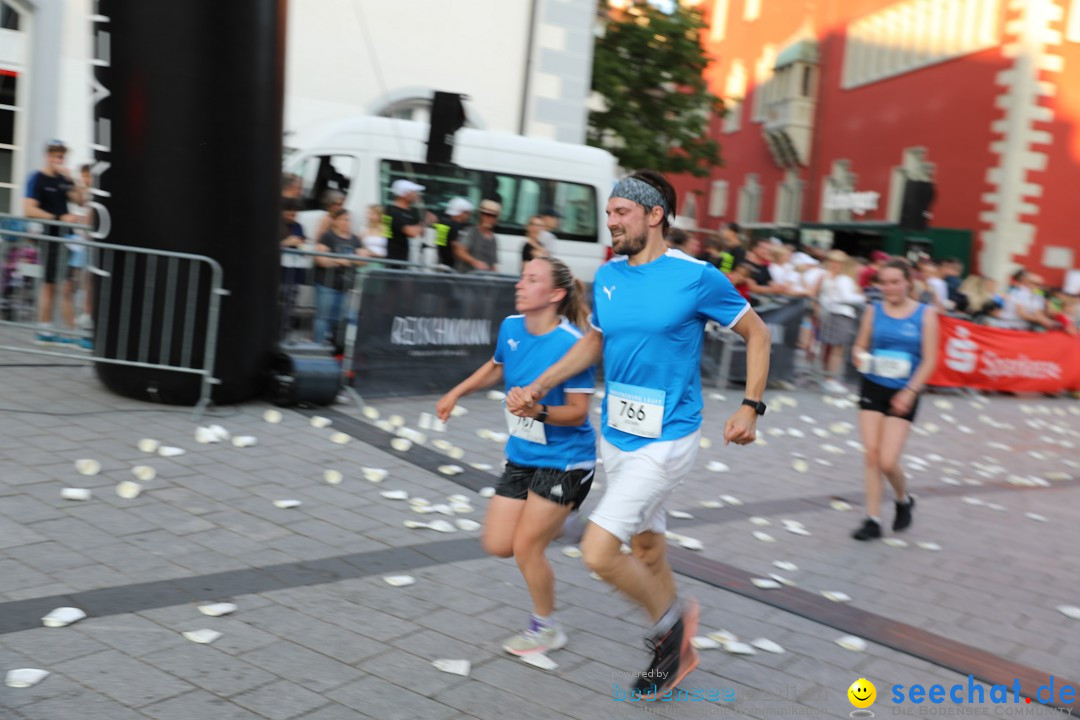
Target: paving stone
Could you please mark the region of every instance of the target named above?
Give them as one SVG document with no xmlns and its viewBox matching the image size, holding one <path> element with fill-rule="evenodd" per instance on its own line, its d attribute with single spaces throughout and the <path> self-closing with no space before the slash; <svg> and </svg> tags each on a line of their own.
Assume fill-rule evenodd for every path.
<svg viewBox="0 0 1080 720">
<path fill-rule="evenodd" d="M 207 720 L 261 720 L 262 716 L 240 707 L 228 700 L 203 691 L 195 691 L 143 708 L 141 712 L 155 720 L 191 720 L 195 718 L 203 718 Z"/>
<path fill-rule="evenodd" d="M 281 677 L 289 679 L 314 692 L 322 693 L 354 681 L 362 677 L 362 673 L 354 667 L 307 648 L 288 641 L 279 641 L 239 656 L 245 661 L 262 668 Z"/>
<path fill-rule="evenodd" d="M 192 689 L 192 686 L 116 650 L 110 650 L 57 664 L 53 670 L 95 690 L 128 707 L 141 707 L 179 694 Z"/>
<path fill-rule="evenodd" d="M 231 698 L 234 702 L 269 720 L 287 720 L 328 704 L 323 696 L 309 691 L 294 682 L 279 681 Z"/>
<path fill-rule="evenodd" d="M 415 693 L 401 685 L 390 683 L 378 678 L 370 677 L 327 693 L 327 697 L 347 707 L 367 713 L 382 720 L 411 720 L 418 718 L 441 720 L 457 713 L 455 709 Z"/>
</svg>

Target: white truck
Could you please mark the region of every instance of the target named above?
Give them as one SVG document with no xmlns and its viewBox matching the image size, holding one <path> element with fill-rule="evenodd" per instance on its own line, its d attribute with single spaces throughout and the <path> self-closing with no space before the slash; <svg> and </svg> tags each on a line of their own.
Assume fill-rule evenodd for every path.
<svg viewBox="0 0 1080 720">
<path fill-rule="evenodd" d="M 462 195 L 478 206 L 481 199 L 498 196 L 504 206 L 497 228 L 499 272 L 515 274 L 520 271 L 525 228 L 531 216 L 551 207 L 563 215 L 553 254 L 567 262 L 577 277 L 590 283 L 597 268 L 607 259 L 610 242 L 604 215 L 606 200 L 616 178 L 616 160 L 610 153 L 597 148 L 466 128 L 456 134 L 454 165 L 426 165 L 425 160 L 429 125 L 383 117 L 363 116 L 335 122 L 308 131 L 290 141 L 296 150 L 285 163 L 285 169 L 303 178 L 303 208 L 298 217 L 309 236 L 322 212 L 318 200 L 327 189 L 346 193 L 346 204 L 357 230 L 365 222 L 367 205 L 392 203 L 390 185 L 403 177 L 425 186 L 420 209 L 440 213 L 450 198 Z M 427 265 L 436 263 L 432 230 L 423 237 L 413 239 L 410 260 Z"/>
</svg>

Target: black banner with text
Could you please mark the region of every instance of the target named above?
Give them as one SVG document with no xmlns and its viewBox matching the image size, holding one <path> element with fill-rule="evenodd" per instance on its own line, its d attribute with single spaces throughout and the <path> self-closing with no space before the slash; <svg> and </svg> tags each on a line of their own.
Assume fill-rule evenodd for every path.
<svg viewBox="0 0 1080 720">
<path fill-rule="evenodd" d="M 492 357 L 501 320 L 514 312 L 514 287 L 516 279 L 491 276 L 438 274 L 376 269 L 364 273 L 354 361 L 355 387 L 365 397 L 403 396 L 445 393 Z"/>
</svg>

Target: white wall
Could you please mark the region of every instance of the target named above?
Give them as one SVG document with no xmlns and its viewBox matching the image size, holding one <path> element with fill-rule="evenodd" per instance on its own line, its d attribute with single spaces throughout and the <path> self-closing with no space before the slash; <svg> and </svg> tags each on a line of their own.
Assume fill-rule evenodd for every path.
<svg viewBox="0 0 1080 720">
<path fill-rule="evenodd" d="M 531 0 L 315 0 L 290 0 L 287 43 L 285 128 L 294 132 L 314 123 L 357 114 L 371 114 L 401 94 L 429 95 L 435 90 L 464 93 L 472 99 L 468 109 L 478 125 L 487 129 L 514 132 L 519 130 Z M 366 35 L 361 25 L 365 20 L 370 28 Z M 384 85 L 380 85 L 376 67 L 380 70 Z"/>
</svg>

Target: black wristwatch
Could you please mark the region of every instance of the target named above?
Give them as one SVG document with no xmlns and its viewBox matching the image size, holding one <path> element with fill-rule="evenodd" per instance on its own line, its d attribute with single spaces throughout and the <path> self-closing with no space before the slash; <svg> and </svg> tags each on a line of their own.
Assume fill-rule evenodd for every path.
<svg viewBox="0 0 1080 720">
<path fill-rule="evenodd" d="M 546 423 L 549 414 L 547 405 L 541 404 L 539 413 L 536 417 L 535 420 L 541 423 Z"/>
<path fill-rule="evenodd" d="M 763 401 L 756 401 L 748 398 L 744 398 L 741 404 L 747 406 L 754 408 L 757 415 L 761 416 L 765 414 L 767 407 Z"/>
</svg>

